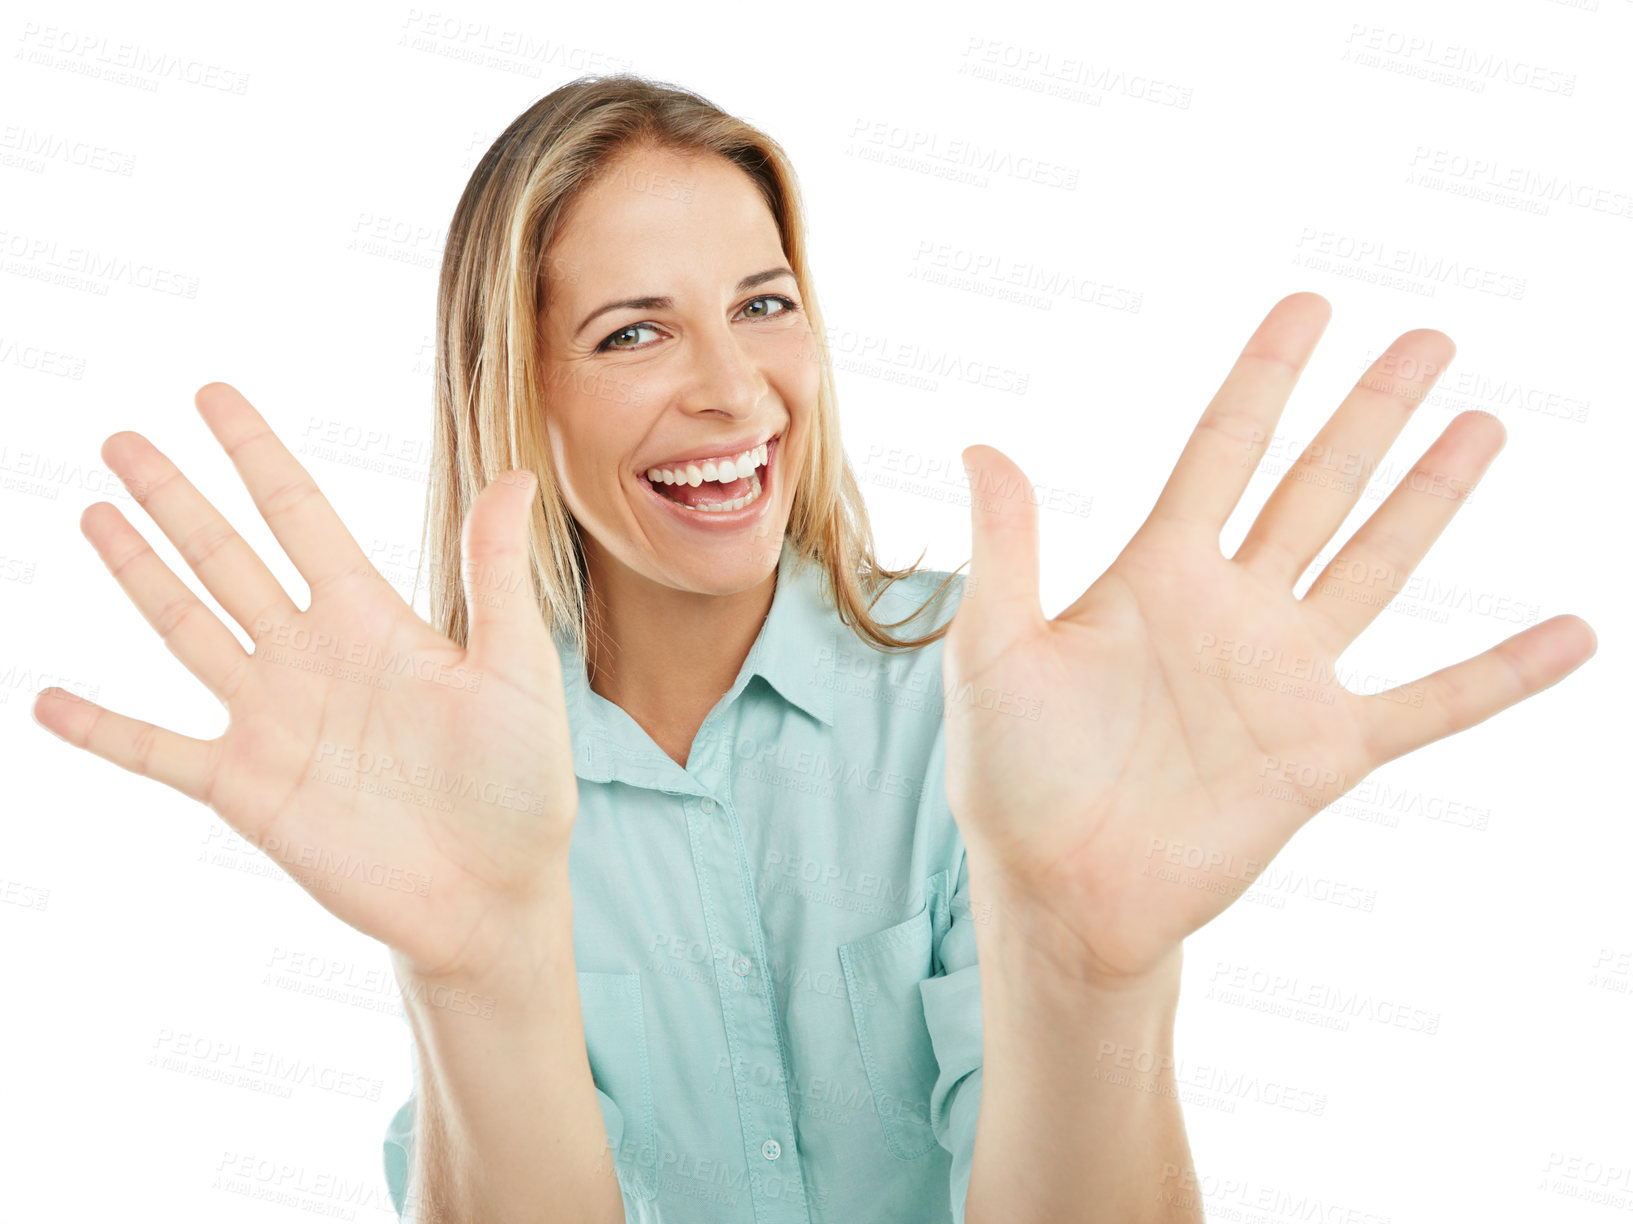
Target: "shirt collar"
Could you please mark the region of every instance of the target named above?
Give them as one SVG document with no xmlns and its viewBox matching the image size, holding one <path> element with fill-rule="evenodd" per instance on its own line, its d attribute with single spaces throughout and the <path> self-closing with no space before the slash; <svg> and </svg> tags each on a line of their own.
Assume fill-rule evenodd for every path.
<svg viewBox="0 0 1633 1224">
<path fill-rule="evenodd" d="M 782 698 L 828 726 L 834 724 L 834 680 L 840 623 L 836 609 L 823 590 L 823 568 L 819 562 L 801 558 L 790 538 L 784 537 L 778 563 L 776 585 L 771 608 L 725 700 L 734 701 L 755 674 L 761 676 Z M 612 757 L 625 758 L 628 753 L 612 730 L 615 722 L 628 730 L 639 726 L 621 709 L 589 688 L 585 660 L 566 629 L 553 634 L 562 665 L 564 691 L 577 775 L 589 780 L 606 781 L 612 778 Z"/>
</svg>

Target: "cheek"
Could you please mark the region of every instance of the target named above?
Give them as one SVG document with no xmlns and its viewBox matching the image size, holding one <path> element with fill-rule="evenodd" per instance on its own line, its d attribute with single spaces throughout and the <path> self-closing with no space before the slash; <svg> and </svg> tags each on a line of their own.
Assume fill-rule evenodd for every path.
<svg viewBox="0 0 1633 1224">
<path fill-rule="evenodd" d="M 820 385 L 820 358 L 815 339 L 808 328 L 797 335 L 790 336 L 777 355 L 776 378 L 791 412 L 813 412 Z"/>
<path fill-rule="evenodd" d="M 579 405 L 558 401 L 546 420 L 546 428 L 559 489 L 570 510 L 579 516 L 586 507 L 586 501 L 595 502 L 597 473 L 594 453 L 585 445 L 582 418 L 576 416 Z"/>
</svg>

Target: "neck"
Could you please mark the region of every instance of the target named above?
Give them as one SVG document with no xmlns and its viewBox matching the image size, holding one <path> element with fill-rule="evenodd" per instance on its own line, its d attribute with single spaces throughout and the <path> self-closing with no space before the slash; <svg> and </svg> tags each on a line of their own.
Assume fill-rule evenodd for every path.
<svg viewBox="0 0 1633 1224">
<path fill-rule="evenodd" d="M 728 594 L 697 593 L 664 586 L 602 553 L 586 538 L 584 552 L 593 620 L 600 623 L 585 647 L 590 689 L 627 712 L 683 768 L 690 745 L 704 718 L 734 682 L 769 613 L 777 579 L 775 570 L 753 586 Z"/>
</svg>

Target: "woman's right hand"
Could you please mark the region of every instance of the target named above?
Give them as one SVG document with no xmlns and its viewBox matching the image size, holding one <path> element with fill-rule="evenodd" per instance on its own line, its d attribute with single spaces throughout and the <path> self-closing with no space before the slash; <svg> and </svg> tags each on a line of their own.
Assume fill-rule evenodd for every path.
<svg viewBox="0 0 1633 1224">
<path fill-rule="evenodd" d="M 109 502 L 85 510 L 80 526 L 118 582 L 170 649 L 227 707 L 230 723 L 218 739 L 201 741 L 115 713 L 55 688 L 36 698 L 35 719 L 66 741 L 205 803 L 346 923 L 388 945 L 420 976 L 479 979 L 526 952 L 527 920 L 552 908 L 550 892 L 566 889 L 566 858 L 578 801 L 559 658 L 533 589 L 526 542 L 537 479 L 528 471 L 507 471 L 480 492 L 463 526 L 464 585 L 470 614 L 469 648 L 463 649 L 425 623 L 371 564 L 306 471 L 237 390 L 214 382 L 195 394 L 197 409 L 232 460 L 264 519 L 310 588 L 310 608 L 300 610 L 261 559 L 171 462 L 138 433 L 122 431 L 106 440 L 101 453 L 220 604 L 251 636 L 252 652 L 186 587 Z"/>
</svg>

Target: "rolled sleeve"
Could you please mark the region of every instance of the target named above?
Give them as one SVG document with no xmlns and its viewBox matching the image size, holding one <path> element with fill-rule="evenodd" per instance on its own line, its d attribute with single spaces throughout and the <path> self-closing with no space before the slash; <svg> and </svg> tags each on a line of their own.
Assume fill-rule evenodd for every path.
<svg viewBox="0 0 1633 1224">
<path fill-rule="evenodd" d="M 954 1224 L 963 1224 L 981 1092 L 982 1058 L 982 1023 L 979 967 L 970 907 L 967 865 L 962 859 L 957 884 L 950 906 L 951 920 L 938 954 L 939 973 L 919 983 L 925 1018 L 938 1066 L 938 1076 L 930 1097 L 930 1121 L 935 1138 L 952 1155 L 950 1195 Z"/>
<path fill-rule="evenodd" d="M 404 1220 L 408 1185 L 413 1169 L 417 1111 L 420 1089 L 417 1047 L 411 1047 L 413 1054 L 413 1090 L 409 1098 L 397 1111 L 388 1125 L 383 1142 L 383 1162 L 389 1196 L 399 1221 Z M 597 1087 L 596 1092 L 613 1153 L 619 1151 L 625 1127 L 622 1112 L 610 1096 Z M 625 1192 L 626 1214 L 629 1208 L 628 1196 Z"/>
</svg>

